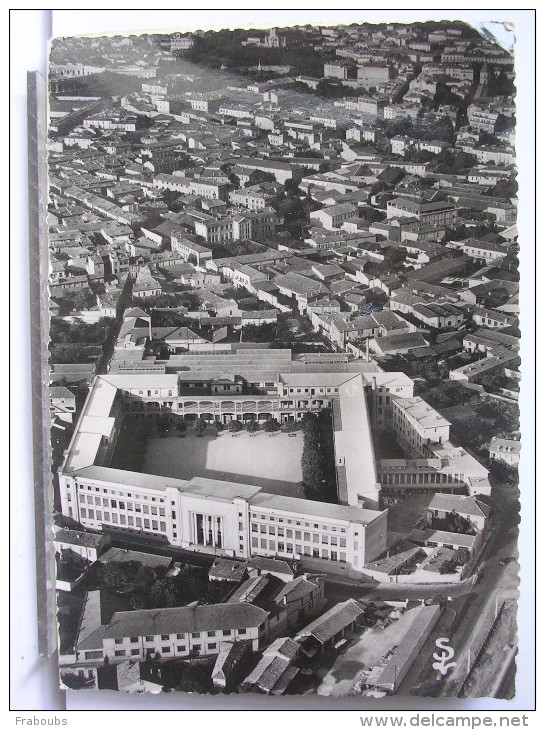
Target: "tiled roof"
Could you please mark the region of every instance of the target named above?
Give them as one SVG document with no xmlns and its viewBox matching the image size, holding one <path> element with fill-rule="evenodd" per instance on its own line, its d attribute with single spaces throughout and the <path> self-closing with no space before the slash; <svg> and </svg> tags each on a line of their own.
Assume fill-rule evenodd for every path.
<svg viewBox="0 0 545 730">
<path fill-rule="evenodd" d="M 104 639 L 119 638 L 129 636 L 137 636 L 167 634 L 199 632 L 222 629 L 227 630 L 256 628 L 264 622 L 267 616 L 267 612 L 260 608 L 250 604 L 225 604 L 190 606 L 158 609 L 152 609 L 117 612 L 113 615 L 108 625 L 104 627 Z"/>
<path fill-rule="evenodd" d="M 355 621 L 360 615 L 364 613 L 364 609 L 353 599 L 348 600 L 333 607 L 320 617 L 309 624 L 300 633 L 297 637 L 313 636 L 322 643 L 326 642 Z"/>
<path fill-rule="evenodd" d="M 474 498 L 469 496 L 449 494 L 437 493 L 433 497 L 428 507 L 429 510 L 439 510 L 454 511 L 461 515 L 483 516 L 487 516 L 491 510 L 487 506 L 481 503 Z"/>
<path fill-rule="evenodd" d="M 93 533 L 82 530 L 79 531 L 67 529 L 59 529 L 55 535 L 55 542 L 96 548 L 101 542 L 105 540 L 105 535 Z"/>
</svg>

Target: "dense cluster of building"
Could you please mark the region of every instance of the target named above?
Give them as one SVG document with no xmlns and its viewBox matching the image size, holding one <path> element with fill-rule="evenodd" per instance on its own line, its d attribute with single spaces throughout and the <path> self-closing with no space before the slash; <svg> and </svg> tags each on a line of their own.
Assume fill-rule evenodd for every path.
<svg viewBox="0 0 545 730">
<path fill-rule="evenodd" d="M 260 79 L 207 87 L 198 76 L 177 71 L 177 62 L 201 43 L 201 34 L 67 39 L 54 46 L 50 70 L 49 203 L 50 296 L 53 319 L 77 328 L 110 318 L 111 346 L 93 363 L 59 349 L 51 366 L 50 410 L 53 424 L 70 434 L 58 473 L 59 504 L 66 528 L 56 536 L 57 551 L 94 564 L 99 540 L 111 529 L 224 560 L 240 577 L 238 588 L 221 604 L 119 611 L 105 621 L 99 590 L 87 593 L 73 650 L 65 655 L 62 666 L 97 684 L 104 661 L 119 666 L 116 688 L 151 691 L 162 683 L 141 669 L 152 654 L 163 658 L 214 657 L 213 684 L 225 690 L 244 657 L 256 658 L 242 685 L 261 692 L 283 693 L 299 673 L 300 659 L 342 644 L 344 633 L 363 622 L 364 607 L 353 599 L 324 610 L 324 573 L 392 582 L 460 580 L 437 569 L 461 550 L 476 559 L 489 518 L 491 490 L 488 467 L 451 435 L 451 422 L 425 400 L 414 363 L 441 364 L 442 375 L 479 396 L 492 378 L 499 382 L 493 396 L 512 404 L 518 399 L 519 359 L 516 199 L 511 55 L 453 23 L 424 29 L 417 25 L 282 29 L 237 37 L 241 46 L 264 54 L 257 68 L 236 69 Z M 337 504 L 273 494 L 258 486 L 199 476 L 181 479 L 113 468 L 112 461 L 124 419 L 229 425 L 230 421 L 289 424 L 326 409 L 331 412 Z M 388 507 L 413 494 L 429 494 L 428 524 L 412 531 L 394 555 L 388 549 Z M 311 46 L 323 61 L 322 76 L 304 76 L 294 65 L 267 64 L 267 54 L 296 49 L 298 43 Z M 490 457 L 516 466 L 520 447 L 516 431 L 492 440 Z M 395 692 L 386 664 L 372 674 L 367 686 Z M 377 452 L 378 434 L 390 434 L 403 457 Z M 444 523 L 453 511 L 470 524 L 467 532 L 448 530 Z M 113 76 L 111 94 L 100 91 L 105 72 Z M 438 612 L 432 609 L 421 620 L 430 631 Z M 89 389 L 77 408 L 74 389 Z M 421 646 L 416 638 L 403 661 Z"/>
</svg>

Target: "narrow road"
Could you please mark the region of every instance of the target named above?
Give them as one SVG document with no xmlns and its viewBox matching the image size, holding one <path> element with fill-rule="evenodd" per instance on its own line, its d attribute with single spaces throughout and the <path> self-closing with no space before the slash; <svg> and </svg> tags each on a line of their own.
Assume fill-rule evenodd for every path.
<svg viewBox="0 0 545 730">
<path fill-rule="evenodd" d="M 496 611 L 505 600 L 517 598 L 518 575 L 516 561 L 504 562 L 506 556 L 512 557 L 516 556 L 516 527 L 519 521 L 517 495 L 516 490 L 501 486 L 495 486 L 495 493 L 497 508 L 495 530 L 484 551 L 480 563 L 480 575 L 469 592 L 464 597 L 461 593 L 449 603 L 446 611 L 456 614 L 449 628 L 447 619 L 442 618 L 421 650 L 421 655 L 428 655 L 428 663 L 422 661 L 423 670 L 419 675 L 415 672 L 410 672 L 413 683 L 412 694 L 428 696 L 456 696 L 460 690 L 482 641 L 493 620 Z M 432 666 L 432 654 L 436 651 L 435 640 L 440 637 L 446 637 L 455 652 L 453 659 L 457 664 L 446 677 L 442 677 Z M 483 692 L 490 692 L 493 688 L 483 688 Z"/>
<path fill-rule="evenodd" d="M 123 294 L 123 304 L 118 317 L 112 325 L 106 339 L 102 353 L 97 364 L 96 371 L 97 374 L 104 374 L 108 372 L 111 359 L 114 351 L 114 347 L 120 330 L 123 323 L 123 315 L 126 309 L 130 304 L 132 296 L 132 291 L 133 283 L 130 279 L 127 284 L 127 289 Z"/>
<path fill-rule="evenodd" d="M 499 699 L 512 699 L 515 695 L 515 681 L 517 665 L 516 664 L 516 659 L 517 649 L 515 648 L 510 651 L 503 668 L 502 669 L 499 674 L 499 680 L 496 685 L 492 690 L 493 696 Z"/>
</svg>

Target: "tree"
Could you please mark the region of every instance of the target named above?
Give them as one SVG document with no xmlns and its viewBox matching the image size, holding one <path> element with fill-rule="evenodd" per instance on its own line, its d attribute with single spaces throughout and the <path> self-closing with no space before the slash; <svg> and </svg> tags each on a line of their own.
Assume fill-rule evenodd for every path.
<svg viewBox="0 0 545 730">
<path fill-rule="evenodd" d="M 247 430 L 251 433 L 254 433 L 260 430 L 260 426 L 257 420 L 253 419 L 249 421 L 248 421 L 246 425 Z"/>
<path fill-rule="evenodd" d="M 473 167 L 477 164 L 477 160 L 476 156 L 462 151 L 457 151 L 449 149 L 446 149 L 437 156 L 438 164 L 436 171 L 440 173 L 447 173 L 458 172 L 463 170 L 467 170 Z"/>
<path fill-rule="evenodd" d="M 176 421 L 175 426 L 177 430 L 181 433 L 183 433 L 187 428 L 187 426 L 184 417 L 179 417 Z"/>
<path fill-rule="evenodd" d="M 133 575 L 135 571 L 134 565 L 129 562 L 125 563 L 113 562 L 103 564 L 102 577 L 104 586 L 111 591 L 118 593 L 125 593 L 131 590 L 133 586 Z"/>
<path fill-rule="evenodd" d="M 290 341 L 292 337 L 288 327 L 281 321 L 276 323 L 265 323 L 261 325 L 246 325 L 243 329 L 243 337 L 245 341 L 249 342 L 272 343 L 273 346 L 283 347 L 285 343 Z"/>
<path fill-rule="evenodd" d="M 303 481 L 305 484 L 319 490 L 325 477 L 319 453 L 313 449 L 304 449 L 301 462 Z"/>
<path fill-rule="evenodd" d="M 503 461 L 492 459 L 490 463 L 490 472 L 495 479 L 504 484 L 509 485 L 514 485 L 518 483 L 518 469 L 516 466 L 510 465 Z"/>
<path fill-rule="evenodd" d="M 274 432 L 278 431 L 281 427 L 280 424 L 277 419 L 271 417 L 266 420 L 263 426 L 264 430 L 267 432 Z"/>
<path fill-rule="evenodd" d="M 175 688 L 178 691 L 199 693 L 200 694 L 208 694 L 213 689 L 210 674 L 205 667 L 194 664 L 191 666 L 184 665 L 182 674 Z"/>
<path fill-rule="evenodd" d="M 210 604 L 222 603 L 226 598 L 232 589 L 232 583 L 225 581 L 217 581 L 209 581 L 206 596 L 206 602 Z"/>
<path fill-rule="evenodd" d="M 477 531 L 475 527 L 471 521 L 454 511 L 447 513 L 444 519 L 436 518 L 433 521 L 433 526 L 439 529 L 460 534 L 476 535 Z"/>
<path fill-rule="evenodd" d="M 492 373 L 485 373 L 484 376 L 481 376 L 480 381 L 486 391 L 493 393 L 501 393 L 501 389 L 508 388 L 510 381 L 503 371 L 496 371 Z"/>
<path fill-rule="evenodd" d="M 512 80 L 506 75 L 505 71 L 501 71 L 493 81 L 492 86 L 494 94 L 498 96 L 512 95 L 516 93 L 516 89 Z M 506 120 L 506 122 L 510 122 L 512 126 L 512 120 Z M 497 131 L 502 131 L 501 127 Z"/>
<path fill-rule="evenodd" d="M 328 409 L 324 409 L 317 415 L 310 413 L 305 414 L 302 419 L 302 425 L 304 433 L 304 442 L 301 460 L 301 465 L 305 494 L 308 498 L 331 502 L 336 502 L 336 475 L 331 413 Z"/>
<path fill-rule="evenodd" d="M 506 179 L 499 180 L 494 187 L 487 191 L 487 194 L 494 197 L 505 198 L 509 199 L 515 197 L 518 191 L 518 183 L 514 177 Z"/>
<path fill-rule="evenodd" d="M 140 590 L 145 593 L 150 589 L 156 578 L 156 573 L 151 567 L 141 564 L 140 563 L 134 577 L 133 583 L 136 591 Z"/>
<path fill-rule="evenodd" d="M 490 417 L 495 420 L 497 426 L 503 430 L 513 432 L 519 430 L 519 411 L 517 405 L 501 401 L 496 400 L 492 398 L 485 398 L 482 405 L 475 410 L 481 415 Z"/>
<path fill-rule="evenodd" d="M 71 674 L 67 672 L 63 672 L 61 675 L 61 680 L 64 685 L 69 688 L 73 690 L 77 690 L 90 685 L 92 681 L 90 678 Z"/>
<path fill-rule="evenodd" d="M 144 298 L 138 297 L 132 297 L 131 306 L 140 308 L 149 313 L 153 309 L 157 307 L 162 308 L 175 308 L 181 305 L 177 296 L 172 294 L 162 294 Z"/>
<path fill-rule="evenodd" d="M 304 431 L 307 432 L 316 431 L 317 427 L 317 416 L 313 413 L 307 412 L 302 415 L 301 421 Z"/>
<path fill-rule="evenodd" d="M 151 608 L 173 607 L 177 605 L 177 597 L 175 587 L 169 578 L 163 578 L 155 581 L 149 589 L 148 602 Z"/>
<path fill-rule="evenodd" d="M 197 293 L 191 291 L 189 292 L 185 292 L 179 295 L 180 304 L 186 307 L 190 310 L 197 310 L 200 306 L 200 299 Z"/>
<path fill-rule="evenodd" d="M 229 422 L 228 426 L 228 430 L 233 433 L 239 432 L 243 427 L 241 422 L 236 419 L 234 419 Z"/>
<path fill-rule="evenodd" d="M 71 364 L 78 364 L 87 362 L 91 362 L 96 358 L 92 357 L 89 357 L 87 352 L 79 345 L 75 344 L 59 344 L 51 341 L 50 348 L 50 363 Z"/>
<path fill-rule="evenodd" d="M 147 594 L 143 593 L 139 591 L 136 591 L 131 594 L 129 602 L 132 609 L 135 610 L 139 610 L 148 608 Z"/>
<path fill-rule="evenodd" d="M 195 434 L 199 437 L 201 437 L 205 431 L 207 427 L 207 422 L 202 418 L 200 417 L 195 420 L 194 427 Z"/>
<path fill-rule="evenodd" d="M 87 309 L 96 305 L 96 298 L 94 294 L 89 290 L 83 290 L 78 292 L 73 295 L 72 304 L 73 310 L 79 311 Z"/>
<path fill-rule="evenodd" d="M 169 422 L 166 416 L 161 416 L 156 422 L 156 428 L 160 435 L 164 436 L 169 429 Z"/>
<path fill-rule="evenodd" d="M 444 562 L 440 567 L 439 572 L 442 574 L 449 574 L 456 573 L 458 567 L 466 564 L 469 560 L 471 556 L 470 552 L 466 547 L 462 547 L 455 551 L 453 557 L 449 560 Z"/>
<path fill-rule="evenodd" d="M 290 433 L 300 430 L 301 426 L 300 422 L 299 422 L 295 420 L 289 420 L 284 423 L 282 428 L 285 432 Z"/>
<path fill-rule="evenodd" d="M 209 581 L 206 569 L 194 566 L 185 565 L 178 575 L 172 578 L 172 585 L 177 597 L 178 605 L 183 605 L 194 600 L 201 600 L 207 591 Z"/>
</svg>

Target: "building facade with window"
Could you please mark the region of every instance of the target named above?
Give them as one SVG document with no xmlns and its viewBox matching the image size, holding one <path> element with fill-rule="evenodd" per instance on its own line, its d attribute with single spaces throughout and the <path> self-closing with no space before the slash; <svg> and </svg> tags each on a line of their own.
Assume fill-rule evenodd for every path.
<svg viewBox="0 0 545 730">
<path fill-rule="evenodd" d="M 198 477 L 187 481 L 96 466 L 90 466 L 73 473 L 60 475 L 63 512 L 88 529 L 118 528 L 140 534 L 146 533 L 163 538 L 170 544 L 186 549 L 215 555 L 245 559 L 255 556 L 274 557 L 297 560 L 310 569 L 329 569 L 349 575 L 357 574 L 366 562 L 375 558 L 386 549 L 386 511 L 374 510 L 269 494 L 254 486 Z"/>
<path fill-rule="evenodd" d="M 62 514 L 89 530 L 120 530 L 162 538 L 166 544 L 219 556 L 246 559 L 259 556 L 300 561 L 304 569 L 358 576 L 364 565 L 386 551 L 387 511 L 380 506 L 397 500 L 399 494 L 424 490 L 482 494 L 489 493 L 488 470 L 467 453 L 449 442 L 450 423 L 420 398 L 413 396 L 412 381 L 401 373 L 278 373 L 267 393 L 247 395 L 243 392 L 218 393 L 209 388 L 204 395 L 187 395 L 189 382 L 175 374 L 102 375 L 95 378 L 59 472 L 59 482 Z M 258 486 L 196 476 L 187 480 L 111 468 L 110 464 L 124 412 L 140 418 L 155 418 L 161 414 L 175 420 L 180 415 L 214 421 L 278 418 L 280 422 L 300 419 L 306 412 L 318 412 L 324 408 L 332 408 L 338 505 L 267 493 Z M 370 429 L 391 428 L 412 458 L 376 462 Z"/>
<path fill-rule="evenodd" d="M 137 402 L 151 408 L 140 415 L 154 417 L 160 413 L 179 414 L 178 403 L 192 397 L 179 395 L 177 375 L 109 375 L 96 378 L 79 420 L 59 474 L 62 513 L 88 529 L 101 530 L 105 527 L 151 534 L 181 548 L 244 559 L 257 555 L 301 560 L 312 569 L 322 569 L 326 566 L 349 575 L 358 573 L 365 562 L 373 559 L 386 549 L 386 512 L 378 509 L 379 495 L 369 431 L 360 434 L 368 445 L 362 451 L 372 463 L 352 491 L 358 497 L 342 499 L 343 504 L 335 505 L 267 493 L 255 486 L 199 477 L 185 480 L 115 469 L 109 466 L 124 410 Z M 367 420 L 363 382 L 360 374 L 321 374 L 305 374 L 305 384 L 296 376 L 286 376 L 278 385 L 279 395 L 251 396 L 254 409 L 260 397 L 267 403 L 268 417 L 274 400 L 290 418 L 299 418 L 310 409 L 318 410 L 329 405 L 346 383 L 350 393 L 355 387 L 360 396 L 356 406 L 363 409 Z M 225 403 L 226 395 L 210 395 L 206 397 L 208 415 L 214 416 L 214 402 Z M 228 402 L 245 401 L 249 396 L 228 394 Z M 235 407 L 229 418 L 244 417 Z M 350 421 L 345 403 L 345 422 Z"/>
<path fill-rule="evenodd" d="M 118 663 L 126 660 L 141 661 L 151 658 L 173 659 L 177 658 L 217 656 L 224 644 L 243 640 L 251 643 L 252 650 L 256 651 L 268 637 L 268 612 L 252 604 L 222 604 L 125 611 L 115 612 L 107 624 L 101 622 L 100 591 L 89 591 L 86 596 L 75 649 L 75 664 L 101 666 L 105 660 L 111 663 Z"/>
</svg>

